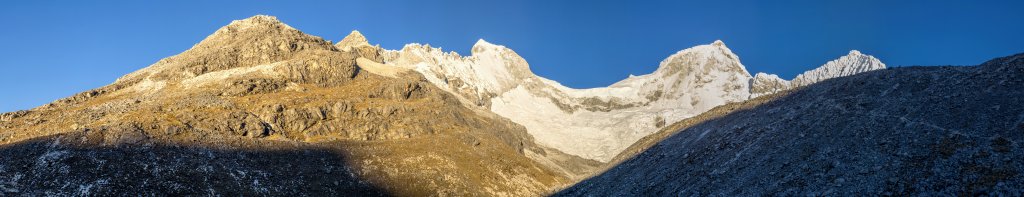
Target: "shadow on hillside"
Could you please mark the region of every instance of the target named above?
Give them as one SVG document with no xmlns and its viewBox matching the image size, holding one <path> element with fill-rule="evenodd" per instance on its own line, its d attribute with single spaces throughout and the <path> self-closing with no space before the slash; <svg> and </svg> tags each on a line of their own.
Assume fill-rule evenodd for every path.
<svg viewBox="0 0 1024 197">
<path fill-rule="evenodd" d="M 57 136 L 48 136 L 0 146 L 0 196 L 15 195 L 40 196 L 44 195 L 75 196 L 110 196 L 143 194 L 161 196 L 286 196 L 290 195 L 307 196 L 387 196 L 386 192 L 358 178 L 347 165 L 343 154 L 331 150 L 297 146 L 267 150 L 224 149 L 168 144 L 134 145 L 116 146 L 85 145 Z"/>
<path fill-rule="evenodd" d="M 715 108 L 657 140 L 647 148 L 601 173 L 554 194 L 554 196 L 619 196 L 624 195 L 661 196 L 706 196 L 711 195 L 740 196 L 773 194 L 778 195 L 807 195 L 920 194 L 930 192 L 963 195 L 993 193 L 1014 194 L 1024 187 L 1024 151 L 1014 150 L 1018 143 L 1024 143 L 1024 106 L 1018 99 L 1024 96 L 1017 88 L 1024 87 L 1021 61 L 1010 58 L 1012 65 L 994 69 L 983 66 L 959 67 L 904 67 L 871 71 L 847 77 L 831 79 L 787 92 Z"/>
</svg>

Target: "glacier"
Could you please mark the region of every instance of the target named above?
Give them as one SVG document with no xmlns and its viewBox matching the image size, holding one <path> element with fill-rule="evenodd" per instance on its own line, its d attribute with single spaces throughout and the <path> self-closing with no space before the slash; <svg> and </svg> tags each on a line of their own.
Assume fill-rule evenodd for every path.
<svg viewBox="0 0 1024 197">
<path fill-rule="evenodd" d="M 848 54 L 788 81 L 773 75 L 761 73 L 752 76 L 736 55 L 720 40 L 679 51 L 663 60 L 655 71 L 649 74 L 629 77 L 606 87 L 579 89 L 567 87 L 555 81 L 533 74 L 526 60 L 507 47 L 480 39 L 473 46 L 469 57 L 418 43 L 407 44 L 400 50 L 381 49 L 381 64 L 415 71 L 437 86 L 452 93 L 467 105 L 495 113 L 525 127 L 539 144 L 570 154 L 606 163 L 633 143 L 669 124 L 698 115 L 715 107 L 810 84 L 827 79 L 855 74 L 886 67 L 878 59 L 855 50 Z M 363 35 L 354 30 L 345 40 L 347 45 L 353 45 L 350 40 L 367 42 Z"/>
</svg>

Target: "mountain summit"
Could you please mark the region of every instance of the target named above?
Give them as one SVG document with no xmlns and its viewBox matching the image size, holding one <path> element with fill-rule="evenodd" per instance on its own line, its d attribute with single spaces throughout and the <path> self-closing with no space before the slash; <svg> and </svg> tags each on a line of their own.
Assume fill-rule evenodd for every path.
<svg viewBox="0 0 1024 197">
<path fill-rule="evenodd" d="M 369 45 L 369 43 L 367 39 L 358 31 L 357 30 L 353 30 L 350 34 L 345 37 L 335 45 L 339 48 L 354 47 L 364 45 Z"/>
</svg>

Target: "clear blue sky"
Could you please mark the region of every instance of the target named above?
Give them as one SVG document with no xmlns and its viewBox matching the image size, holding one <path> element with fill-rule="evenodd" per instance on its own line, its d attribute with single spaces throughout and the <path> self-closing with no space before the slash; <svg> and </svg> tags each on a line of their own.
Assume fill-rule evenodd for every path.
<svg viewBox="0 0 1024 197">
<path fill-rule="evenodd" d="M 0 67 L 0 112 L 32 108 L 75 93 L 109 84 L 118 77 L 185 50 L 230 21 L 258 14 L 273 15 L 304 32 L 337 41 L 354 29 L 361 30 L 373 42 L 392 50 L 412 42 L 425 43 L 466 54 L 478 38 L 510 47 L 526 58 L 535 73 L 575 88 L 605 86 L 629 76 L 652 72 L 661 60 L 676 51 L 720 39 L 736 53 L 751 72 L 770 72 L 788 78 L 856 49 L 879 58 L 889 65 L 973 65 L 995 57 L 1024 52 L 1024 1 L 698 1 L 501 1 L 375 1 L 340 2 L 280 1 L 245 2 L 241 1 L 22 1 L 1 3 L 0 17 L 5 18 L 0 35 Z"/>
</svg>

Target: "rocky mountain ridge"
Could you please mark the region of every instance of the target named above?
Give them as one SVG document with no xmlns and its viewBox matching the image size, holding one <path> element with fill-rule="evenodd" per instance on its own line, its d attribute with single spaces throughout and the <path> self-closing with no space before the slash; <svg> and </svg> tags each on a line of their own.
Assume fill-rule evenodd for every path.
<svg viewBox="0 0 1024 197">
<path fill-rule="evenodd" d="M 0 195 L 110 195 L 141 192 L 174 195 L 263 195 L 280 194 L 341 195 L 346 194 L 414 196 L 429 195 L 512 196 L 538 195 L 571 183 L 574 171 L 585 167 L 564 168 L 560 165 L 579 164 L 578 159 L 535 144 L 523 127 L 490 112 L 466 107 L 453 95 L 435 86 L 418 73 L 395 71 L 381 65 L 375 47 L 358 43 L 340 48 L 321 38 L 305 34 L 269 16 L 257 16 L 224 26 L 190 49 L 120 78 L 112 84 L 82 93 L 34 109 L 0 114 Z"/>
</svg>

